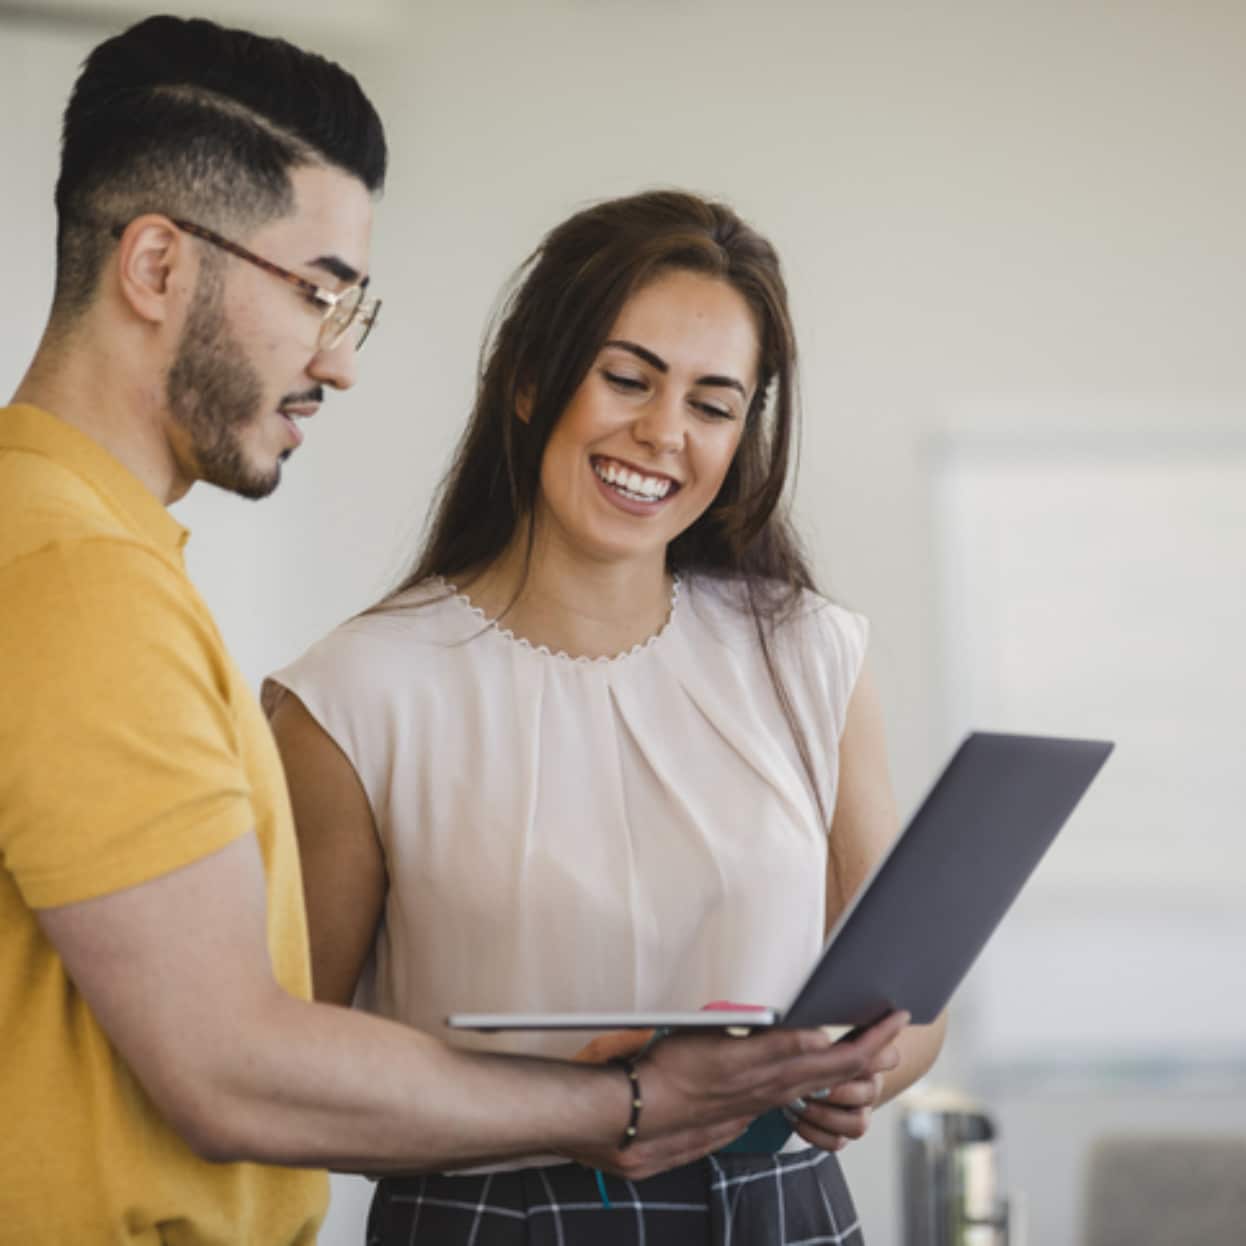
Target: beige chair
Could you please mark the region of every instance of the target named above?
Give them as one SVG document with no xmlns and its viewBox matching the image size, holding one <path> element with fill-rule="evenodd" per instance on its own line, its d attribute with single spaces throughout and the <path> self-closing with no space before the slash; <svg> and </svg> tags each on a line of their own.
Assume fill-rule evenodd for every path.
<svg viewBox="0 0 1246 1246">
<path fill-rule="evenodd" d="M 1092 1147 L 1085 1189 L 1083 1246 L 1246 1246 L 1246 1136 L 1168 1136 L 1103 1138 Z"/>
</svg>

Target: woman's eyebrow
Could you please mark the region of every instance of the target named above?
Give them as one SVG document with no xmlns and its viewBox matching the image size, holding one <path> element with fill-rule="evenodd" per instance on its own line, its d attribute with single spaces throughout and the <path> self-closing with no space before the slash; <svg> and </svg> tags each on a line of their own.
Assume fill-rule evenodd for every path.
<svg viewBox="0 0 1246 1246">
<path fill-rule="evenodd" d="M 663 374 L 669 373 L 669 365 L 659 355 L 636 343 L 621 339 L 611 339 L 604 343 L 604 347 L 613 347 L 625 350 L 633 354 Z M 715 374 L 698 377 L 695 383 L 699 385 L 724 387 L 736 390 L 747 399 L 747 393 L 743 384 L 734 378 Z"/>
</svg>

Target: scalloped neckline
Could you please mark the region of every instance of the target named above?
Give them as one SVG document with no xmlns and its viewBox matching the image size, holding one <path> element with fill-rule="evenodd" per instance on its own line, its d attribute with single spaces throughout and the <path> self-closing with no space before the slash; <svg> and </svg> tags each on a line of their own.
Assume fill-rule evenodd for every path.
<svg viewBox="0 0 1246 1246">
<path fill-rule="evenodd" d="M 681 588 L 681 578 L 674 574 L 667 616 L 660 628 L 646 639 L 619 653 L 594 657 L 584 655 L 574 656 L 561 649 L 556 651 L 543 644 L 535 645 L 524 637 L 518 636 L 509 628 L 501 626 L 496 619 L 491 618 L 455 585 L 441 576 L 433 577 L 450 595 L 453 601 L 477 617 L 484 628 L 492 631 L 506 641 L 522 649 L 573 665 L 597 666 L 619 663 L 650 649 L 670 630 L 675 619 Z"/>
</svg>

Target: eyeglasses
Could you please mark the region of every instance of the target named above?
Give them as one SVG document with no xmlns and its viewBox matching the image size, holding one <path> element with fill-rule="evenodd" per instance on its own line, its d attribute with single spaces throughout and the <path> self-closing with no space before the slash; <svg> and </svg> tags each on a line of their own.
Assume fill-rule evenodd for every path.
<svg viewBox="0 0 1246 1246">
<path fill-rule="evenodd" d="M 382 300 L 365 298 L 368 277 L 340 292 L 334 292 L 255 254 L 209 229 L 185 220 L 168 218 L 180 230 L 250 263 L 300 290 L 308 300 L 321 310 L 322 320 L 318 342 L 318 350 L 331 351 L 353 330 L 356 334 L 355 351 L 361 349 L 376 323 Z M 120 239 L 126 227 L 118 225 L 110 230 L 114 237 Z"/>
</svg>

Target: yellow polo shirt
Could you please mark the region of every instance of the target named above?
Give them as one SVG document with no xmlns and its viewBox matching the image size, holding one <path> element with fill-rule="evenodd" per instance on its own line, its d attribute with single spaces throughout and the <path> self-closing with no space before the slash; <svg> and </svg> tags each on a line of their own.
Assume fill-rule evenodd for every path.
<svg viewBox="0 0 1246 1246">
<path fill-rule="evenodd" d="M 278 754 L 256 699 L 227 654 L 210 614 L 186 575 L 181 552 L 188 534 L 132 474 L 94 441 L 42 410 L 17 405 L 0 411 L 0 1243 L 23 1246 L 110 1243 L 192 1246 L 262 1246 L 313 1243 L 327 1203 L 327 1178 L 322 1172 L 203 1161 L 169 1128 L 106 1037 L 35 920 L 35 909 L 69 904 L 136 885 L 198 860 L 255 829 L 266 869 L 269 947 L 276 979 L 293 995 L 310 998 L 310 966 L 298 858 L 289 803 Z"/>
</svg>

